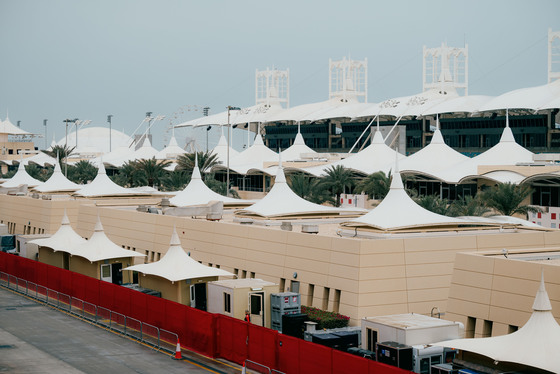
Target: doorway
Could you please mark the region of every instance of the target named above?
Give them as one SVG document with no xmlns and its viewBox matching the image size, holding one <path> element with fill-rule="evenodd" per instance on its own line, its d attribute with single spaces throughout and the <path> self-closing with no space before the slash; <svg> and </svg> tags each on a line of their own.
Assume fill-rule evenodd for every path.
<svg viewBox="0 0 560 374">
<path fill-rule="evenodd" d="M 191 307 L 201 310 L 206 311 L 207 309 L 207 296 L 206 283 L 199 283 L 190 286 L 190 301 Z"/>
<path fill-rule="evenodd" d="M 251 322 L 256 325 L 263 326 L 265 325 L 264 320 L 265 322 L 264 309 L 264 292 L 257 292 L 255 293 L 249 293 L 249 306 Z"/>
<path fill-rule="evenodd" d="M 122 263 L 114 263 L 112 264 L 111 265 L 111 282 L 114 284 L 122 285 L 122 278 L 123 280 L 122 271 Z"/>
</svg>

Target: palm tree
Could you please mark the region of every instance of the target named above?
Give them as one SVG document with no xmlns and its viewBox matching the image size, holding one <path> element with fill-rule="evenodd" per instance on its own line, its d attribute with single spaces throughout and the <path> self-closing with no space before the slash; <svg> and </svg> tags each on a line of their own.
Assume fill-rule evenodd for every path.
<svg viewBox="0 0 560 374">
<path fill-rule="evenodd" d="M 533 192 L 532 188 L 528 185 L 516 185 L 509 182 L 499 184 L 481 193 L 481 199 L 488 207 L 493 209 L 502 215 L 510 216 L 516 214 L 521 214 L 525 215 L 530 212 L 536 213 L 541 211 L 541 209 L 523 203 Z"/>
<path fill-rule="evenodd" d="M 58 160 L 64 160 L 71 155 L 75 148 L 76 147 L 72 147 L 56 145 L 50 150 L 42 150 L 42 152 L 50 156 L 50 157 L 57 158 L 58 156 Z"/>
<path fill-rule="evenodd" d="M 462 216 L 482 216 L 491 211 L 481 199 L 479 194 L 475 197 L 468 195 L 466 195 L 452 202 L 448 210 L 448 215 L 453 217 Z"/>
<path fill-rule="evenodd" d="M 341 165 L 332 166 L 326 170 L 326 175 L 322 177 L 319 183 L 333 194 L 336 196 L 335 206 L 340 206 L 340 195 L 346 192 L 347 189 L 351 189 L 355 184 L 353 172 Z"/>
<path fill-rule="evenodd" d="M 50 175 L 47 169 L 40 168 L 39 166 L 35 164 L 29 163 L 25 168 L 26 172 L 32 177 L 40 181 L 46 181 Z"/>
<path fill-rule="evenodd" d="M 216 154 L 209 152 L 197 152 L 198 160 L 198 166 L 200 170 L 201 174 L 209 173 L 213 166 L 219 164 L 218 158 Z M 176 170 L 183 170 L 187 171 L 189 175 L 192 174 L 192 170 L 194 169 L 195 153 L 184 153 L 186 154 L 179 155 L 177 159 L 177 166 Z"/>
<path fill-rule="evenodd" d="M 112 176 L 112 180 L 119 185 L 125 187 L 135 187 L 145 185 L 147 181 L 143 171 L 136 168 L 135 161 L 130 161 L 125 163 L 118 169 L 118 173 Z"/>
<path fill-rule="evenodd" d="M 291 189 L 299 196 L 309 201 L 319 204 L 326 202 L 333 204 L 335 204 L 329 191 L 325 189 L 323 185 L 321 185 L 320 180 L 314 177 L 309 176 L 302 173 L 290 175 L 288 182 Z"/>
<path fill-rule="evenodd" d="M 143 159 L 135 161 L 134 165 L 137 170 L 143 172 L 146 178 L 148 186 L 159 186 L 163 177 L 169 172 L 164 169 L 172 163 L 168 160 L 156 160 L 154 156 L 150 159 Z"/>
<path fill-rule="evenodd" d="M 214 178 L 214 174 L 209 174 L 205 180 L 205 184 L 213 191 L 224 196 L 228 196 L 227 186 L 226 182 L 222 182 Z M 229 191 L 229 195 L 230 197 L 239 198 L 239 195 L 236 190 L 230 189 Z"/>
<path fill-rule="evenodd" d="M 387 194 L 389 192 L 391 180 L 391 171 L 386 175 L 383 171 L 379 171 L 369 175 L 358 182 L 355 189 L 356 192 L 363 192 L 367 194 L 371 198 L 383 199 Z"/>
<path fill-rule="evenodd" d="M 191 179 L 190 175 L 188 175 L 186 171 L 182 170 L 176 170 L 169 173 L 164 177 L 161 180 L 163 186 L 165 191 L 177 191 L 181 190 L 189 183 Z"/>
<path fill-rule="evenodd" d="M 448 210 L 448 202 L 446 199 L 442 199 L 436 195 L 425 195 L 420 197 L 414 198 L 415 202 L 423 208 L 440 215 L 446 215 Z"/>
<path fill-rule="evenodd" d="M 68 179 L 76 183 L 85 184 L 92 180 L 96 177 L 98 169 L 94 165 L 89 162 L 85 160 L 80 160 L 75 165 L 68 167 Z"/>
</svg>

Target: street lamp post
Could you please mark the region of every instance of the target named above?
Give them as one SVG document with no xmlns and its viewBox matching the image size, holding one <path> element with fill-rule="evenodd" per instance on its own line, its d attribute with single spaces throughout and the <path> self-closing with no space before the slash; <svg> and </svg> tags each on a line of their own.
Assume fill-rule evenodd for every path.
<svg viewBox="0 0 560 374">
<path fill-rule="evenodd" d="M 110 153 L 112 149 L 112 143 L 111 139 L 112 133 L 112 122 L 111 122 L 113 115 L 107 115 L 107 121 L 109 124 L 110 130 L 109 137 Z"/>
<path fill-rule="evenodd" d="M 65 175 L 67 178 L 67 168 L 68 148 L 68 123 L 74 123 L 79 120 L 76 118 L 74 119 L 66 119 L 64 120 L 65 124 L 65 153 L 66 151 L 65 160 Z"/>
<path fill-rule="evenodd" d="M 44 136 L 45 138 L 45 151 L 47 148 L 47 121 L 49 120 L 45 119 L 44 118 L 43 122 L 45 134 Z"/>
<path fill-rule="evenodd" d="M 228 106 L 227 109 L 227 117 L 228 137 L 227 158 L 227 163 L 226 184 L 226 196 L 229 196 L 229 186 L 230 180 L 229 182 L 230 168 L 230 154 L 229 149 L 231 145 L 231 140 L 230 119 L 230 111 L 235 110 L 240 110 L 240 108 L 238 107 Z"/>
</svg>

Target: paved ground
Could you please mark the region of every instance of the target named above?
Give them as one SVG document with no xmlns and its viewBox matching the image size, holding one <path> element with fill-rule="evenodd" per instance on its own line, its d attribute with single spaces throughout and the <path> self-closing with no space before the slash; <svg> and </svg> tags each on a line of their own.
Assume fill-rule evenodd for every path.
<svg viewBox="0 0 560 374">
<path fill-rule="evenodd" d="M 132 373 L 241 373 L 238 368 L 194 354 L 184 353 L 187 359 L 180 361 L 172 360 L 170 355 L 160 352 L 122 336 L 106 330 L 44 305 L 4 288 L 0 286 L 0 373 L 51 373 L 72 374 L 83 373 L 102 374 L 117 373 L 121 374 Z"/>
</svg>

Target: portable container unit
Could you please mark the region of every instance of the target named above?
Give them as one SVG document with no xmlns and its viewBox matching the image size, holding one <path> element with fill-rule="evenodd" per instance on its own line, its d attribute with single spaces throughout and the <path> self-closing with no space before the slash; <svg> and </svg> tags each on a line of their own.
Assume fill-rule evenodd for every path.
<svg viewBox="0 0 560 374">
<path fill-rule="evenodd" d="M 413 367 L 413 356 L 412 347 L 407 345 L 391 341 L 387 342 L 377 343 L 376 348 L 376 353 L 377 361 L 400 368 L 406 370 L 412 371 Z"/>
<path fill-rule="evenodd" d="M 270 294 L 279 292 L 279 285 L 275 283 L 253 278 L 246 278 L 244 279 L 233 279 L 214 281 L 208 283 L 208 312 L 224 314 L 239 319 L 245 319 L 245 310 L 250 312 L 251 323 L 270 328 L 271 327 L 270 298 Z"/>
<path fill-rule="evenodd" d="M 284 292 L 282 293 L 277 293 L 271 294 L 271 323 L 272 329 L 283 332 L 282 315 L 297 314 L 301 313 L 301 296 L 299 293 L 291 292 Z"/>
<path fill-rule="evenodd" d="M 463 338 L 464 332 L 464 328 L 463 323 L 444 320 L 424 315 L 412 313 L 401 314 L 363 318 L 361 323 L 362 335 L 362 348 L 374 351 L 376 342 L 383 341 L 392 341 L 411 346 L 416 345 L 423 345 L 446 340 Z"/>
</svg>

